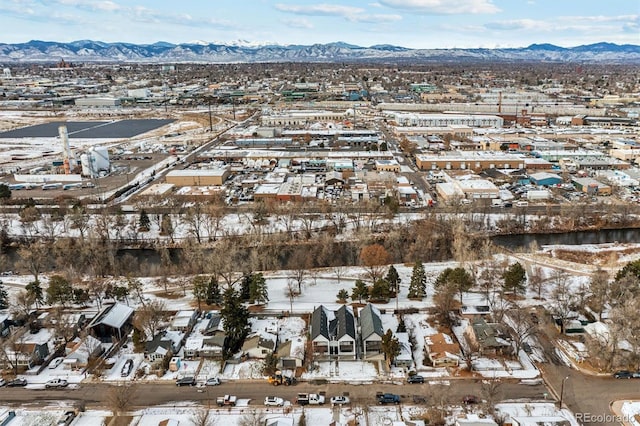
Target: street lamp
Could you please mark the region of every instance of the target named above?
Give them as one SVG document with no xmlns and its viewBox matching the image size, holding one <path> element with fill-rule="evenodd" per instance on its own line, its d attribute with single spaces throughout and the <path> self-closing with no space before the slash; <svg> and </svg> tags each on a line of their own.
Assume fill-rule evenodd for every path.
<svg viewBox="0 0 640 426">
<path fill-rule="evenodd" d="M 562 408 L 563 400 L 564 386 L 567 379 L 569 379 L 569 376 L 567 376 L 562 380 L 560 398 L 560 402 L 559 407 L 561 411 Z"/>
</svg>

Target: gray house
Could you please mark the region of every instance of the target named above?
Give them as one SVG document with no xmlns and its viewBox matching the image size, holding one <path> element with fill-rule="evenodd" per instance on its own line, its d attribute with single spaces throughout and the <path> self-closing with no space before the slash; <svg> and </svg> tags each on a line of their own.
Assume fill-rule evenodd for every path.
<svg viewBox="0 0 640 426">
<path fill-rule="evenodd" d="M 336 311 L 331 311 L 321 305 L 312 312 L 310 335 L 311 333 L 312 351 L 314 355 L 323 358 L 336 357 L 340 359 L 356 359 L 356 332 L 355 319 L 352 310 L 346 306 L 343 306 Z"/>
<path fill-rule="evenodd" d="M 363 351 L 363 359 L 382 356 L 382 338 L 384 334 L 382 323 L 380 315 L 380 311 L 371 304 L 367 304 L 360 312 L 359 316 L 360 326 L 360 335 Z"/>
</svg>

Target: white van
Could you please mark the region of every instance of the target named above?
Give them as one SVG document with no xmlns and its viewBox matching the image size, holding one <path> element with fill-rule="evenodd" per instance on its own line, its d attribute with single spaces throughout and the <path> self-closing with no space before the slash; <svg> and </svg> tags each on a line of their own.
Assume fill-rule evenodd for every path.
<svg viewBox="0 0 640 426">
<path fill-rule="evenodd" d="M 516 207 L 527 207 L 529 205 L 527 201 L 517 201 L 515 204 Z"/>
</svg>

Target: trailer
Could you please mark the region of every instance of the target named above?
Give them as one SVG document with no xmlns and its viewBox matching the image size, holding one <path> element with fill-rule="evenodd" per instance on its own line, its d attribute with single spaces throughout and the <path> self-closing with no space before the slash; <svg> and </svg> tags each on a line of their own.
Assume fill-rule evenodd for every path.
<svg viewBox="0 0 640 426">
<path fill-rule="evenodd" d="M 216 401 L 218 406 L 220 407 L 225 406 L 235 406 L 237 401 L 237 397 L 232 395 L 225 395 L 221 397 L 217 397 Z"/>
</svg>

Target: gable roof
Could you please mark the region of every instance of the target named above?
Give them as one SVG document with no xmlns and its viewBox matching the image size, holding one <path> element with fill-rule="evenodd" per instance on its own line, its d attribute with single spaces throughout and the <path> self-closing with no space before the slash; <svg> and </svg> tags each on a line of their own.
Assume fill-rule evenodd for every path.
<svg viewBox="0 0 640 426">
<path fill-rule="evenodd" d="M 134 309 L 126 305 L 120 303 L 116 303 L 102 310 L 90 323 L 89 327 L 93 327 L 100 324 L 103 324 L 113 328 L 120 329 L 134 313 Z"/>
<path fill-rule="evenodd" d="M 355 339 L 356 336 L 355 331 L 355 319 L 353 314 L 351 310 L 344 305 L 335 312 L 335 319 L 329 323 L 329 330 L 332 336 L 333 336 L 338 340 L 347 335 Z"/>
<path fill-rule="evenodd" d="M 328 340 L 338 340 L 347 335 L 355 339 L 356 335 L 355 330 L 355 319 L 352 310 L 344 305 L 336 311 L 331 311 L 321 305 L 313 311 L 311 322 L 311 330 L 312 328 L 311 340 L 315 339 L 319 336 L 323 336 Z"/>
<path fill-rule="evenodd" d="M 363 340 L 365 340 L 374 334 L 382 337 L 384 334 L 382 323 L 379 310 L 371 304 L 367 304 L 360 312 L 360 316 L 361 336 Z"/>
</svg>

